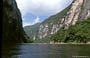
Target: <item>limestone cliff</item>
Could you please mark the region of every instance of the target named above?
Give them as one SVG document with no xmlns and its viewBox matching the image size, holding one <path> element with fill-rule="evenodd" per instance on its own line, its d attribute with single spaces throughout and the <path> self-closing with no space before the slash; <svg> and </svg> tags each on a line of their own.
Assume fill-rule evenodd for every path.
<svg viewBox="0 0 90 58">
<path fill-rule="evenodd" d="M 82 9 L 80 15 L 79 19 L 82 20 L 87 19 L 90 15 L 90 0 L 83 0 L 83 4 L 81 8 Z"/>
<path fill-rule="evenodd" d="M 72 7 L 70 9 L 67 13 L 67 15 L 64 20 L 65 20 L 64 23 L 64 24 L 66 27 L 64 28 L 68 28 L 69 25 L 75 25 L 76 23 L 79 19 L 82 20 L 87 19 L 90 15 L 90 1 L 86 0 L 74 0 L 73 4 L 72 2 Z"/>
<path fill-rule="evenodd" d="M 63 21 L 62 23 L 61 20 L 67 13 L 68 10 L 69 12 L 70 7 L 71 6 L 68 7 L 64 10 L 57 14 L 50 17 L 40 24 L 39 31 L 38 30 L 38 35 L 40 39 L 47 37 L 49 37 L 58 31 L 62 26 Z"/>
<path fill-rule="evenodd" d="M 48 22 L 45 22 L 45 23 L 43 22 L 43 23 L 42 22 L 39 29 L 39 32 L 38 33 L 39 35 L 38 35 L 40 38 L 50 37 L 52 35 L 59 31 L 58 30 L 60 30 L 60 28 L 62 28 L 62 27 L 66 29 L 71 25 L 75 25 L 78 20 L 84 20 L 84 19 L 87 19 L 90 16 L 90 0 L 74 0 L 71 5 L 69 7 L 70 7 L 69 10 L 68 9 L 67 10 L 65 9 L 65 10 L 63 14 L 65 14 L 62 16 L 60 15 L 60 17 L 55 17 L 55 16 L 53 16 L 54 18 L 53 18 L 54 22 L 50 21 L 49 23 Z M 59 14 L 56 14 L 56 16 L 58 16 Z M 50 18 L 46 20 L 50 20 Z M 62 13 L 63 11 L 59 13 Z M 66 13 L 65 12 L 66 11 Z M 52 18 L 52 17 L 51 17 Z M 56 20 L 56 21 L 55 21 Z"/>
<path fill-rule="evenodd" d="M 72 5 L 70 5 L 62 11 L 57 14 L 54 15 L 50 17 L 41 23 L 40 24 L 39 26 L 38 24 L 38 28 L 36 27 L 33 29 L 37 29 L 37 33 L 36 31 L 32 33 L 36 33 L 35 34 L 31 36 L 35 38 L 37 39 L 37 38 L 41 39 L 44 38 L 48 38 L 52 36 L 54 34 L 58 32 L 61 28 L 66 29 L 71 25 L 75 25 L 77 21 L 81 20 L 79 21 L 81 21 L 88 18 L 90 15 L 90 0 L 72 0 L 74 1 L 70 4 Z M 26 30 L 26 34 L 27 33 L 33 34 L 29 32 L 30 31 L 32 31 L 34 31 L 29 29 L 29 28 L 26 28 L 30 30 L 27 32 Z M 36 36 L 38 37 L 35 37 Z"/>
<path fill-rule="evenodd" d="M 81 6 L 83 5 L 83 0 L 74 0 L 74 2 L 73 2 L 71 7 L 69 11 L 68 10 L 67 15 L 64 20 L 65 20 L 64 23 L 64 25 L 65 23 L 68 28 L 69 24 L 75 25 L 74 24 L 78 21 L 81 10 Z"/>
<path fill-rule="evenodd" d="M 3 0 L 3 18 L 2 22 L 3 26 L 2 25 L 3 29 L 2 27 L 3 32 L 2 37 L 3 37 L 2 40 L 3 43 L 8 43 L 6 42 L 10 43 L 23 42 L 25 42 L 26 41 L 25 36 L 26 36 L 22 26 L 22 20 L 20 12 L 15 1 L 16 0 Z"/>
</svg>

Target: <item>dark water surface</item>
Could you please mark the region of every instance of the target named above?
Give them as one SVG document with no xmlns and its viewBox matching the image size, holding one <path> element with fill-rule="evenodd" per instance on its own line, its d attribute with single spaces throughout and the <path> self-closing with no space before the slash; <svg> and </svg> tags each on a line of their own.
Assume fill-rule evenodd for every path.
<svg viewBox="0 0 90 58">
<path fill-rule="evenodd" d="M 70 44 L 30 44 L 27 43 L 23 44 L 13 45 L 9 46 L 11 45 L 6 45 L 6 46 L 1 49 L 3 49 L 2 52 L 2 58 L 90 58 L 90 45 L 89 44 L 85 45 L 86 44 L 82 45 L 84 44 L 81 45 L 77 44 L 79 45 L 72 44 L 68 45 Z"/>
</svg>

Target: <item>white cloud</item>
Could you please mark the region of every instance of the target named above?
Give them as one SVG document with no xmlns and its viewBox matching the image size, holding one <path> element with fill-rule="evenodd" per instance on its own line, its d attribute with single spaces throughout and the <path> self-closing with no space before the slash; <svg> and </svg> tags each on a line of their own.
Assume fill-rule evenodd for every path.
<svg viewBox="0 0 90 58">
<path fill-rule="evenodd" d="M 23 22 L 23 28 L 25 26 L 32 25 L 32 23 L 30 22 Z"/>
<path fill-rule="evenodd" d="M 55 14 L 59 12 L 66 7 L 73 1 L 71 0 L 16 0 L 19 8 L 20 8 L 22 15 L 23 16 L 28 13 L 31 13 L 37 16 L 43 16 L 50 15 L 48 16 Z"/>
<path fill-rule="evenodd" d="M 49 16 L 53 15 L 59 12 L 65 8 L 69 5 L 71 4 L 72 0 L 16 0 L 18 6 L 21 12 L 23 20 L 23 26 L 32 25 L 39 22 L 40 20 L 39 16 Z M 38 16 L 36 19 L 32 19 L 35 21 L 31 22 L 26 22 L 24 17 L 23 19 L 23 17 L 28 13 L 30 13 L 36 16 Z"/>
<path fill-rule="evenodd" d="M 38 17 L 37 16 L 34 20 L 34 22 L 23 22 L 23 27 L 26 26 L 35 24 L 40 22 L 40 18 Z"/>
<path fill-rule="evenodd" d="M 40 18 L 38 17 L 37 17 L 34 22 L 34 24 L 40 22 Z"/>
</svg>

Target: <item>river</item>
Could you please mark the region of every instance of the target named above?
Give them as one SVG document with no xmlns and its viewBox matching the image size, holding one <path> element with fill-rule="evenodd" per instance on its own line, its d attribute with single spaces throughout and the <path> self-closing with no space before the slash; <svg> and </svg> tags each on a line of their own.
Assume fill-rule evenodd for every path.
<svg viewBox="0 0 90 58">
<path fill-rule="evenodd" d="M 37 44 L 23 43 L 25 44 L 20 44 L 13 46 L 15 45 L 8 45 L 2 48 L 2 58 L 90 58 L 90 45 L 88 44 Z"/>
</svg>

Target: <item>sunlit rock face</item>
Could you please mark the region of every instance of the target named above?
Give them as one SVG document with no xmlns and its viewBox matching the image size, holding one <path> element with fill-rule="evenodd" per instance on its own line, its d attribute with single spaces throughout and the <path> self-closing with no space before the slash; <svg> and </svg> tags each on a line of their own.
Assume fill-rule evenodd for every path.
<svg viewBox="0 0 90 58">
<path fill-rule="evenodd" d="M 66 11 L 68 12 L 64 13 L 64 15 L 63 16 L 59 18 L 59 17 L 56 17 L 55 19 L 52 20 L 54 20 L 57 18 L 58 18 L 56 21 L 52 22 L 52 21 L 48 23 L 49 22 L 41 23 L 38 34 L 40 35 L 37 35 L 41 38 L 49 37 L 50 36 L 56 33 L 57 31 L 58 33 L 58 29 L 59 31 L 62 27 L 66 29 L 71 25 L 75 25 L 78 20 L 82 20 L 87 19 L 90 15 L 90 0 L 74 0 L 70 6 L 71 7 L 67 10 Z M 56 14 L 56 16 L 60 15 L 58 14 Z M 50 20 L 49 18 L 48 20 Z M 64 10 L 64 12 L 65 12 L 65 11 Z"/>
<path fill-rule="evenodd" d="M 54 15 L 45 20 L 44 22 L 40 23 L 40 26 L 39 24 L 38 28 L 37 27 L 34 29 L 38 29 L 37 30 L 38 31 L 33 33 L 36 33 L 32 36 L 37 39 L 38 38 L 37 37 L 40 38 L 40 39 L 47 38 L 51 37 L 52 35 L 58 32 L 61 28 L 65 29 L 69 28 L 70 25 L 75 25 L 77 21 L 81 20 L 81 21 L 88 18 L 90 15 L 90 0 L 72 0 L 74 1 L 70 4 L 72 5 L 70 5 L 62 11 L 57 14 Z M 32 34 L 31 32 L 30 34 Z M 36 38 L 35 36 L 36 36 L 37 36 Z"/>
<path fill-rule="evenodd" d="M 67 11 L 67 17 L 66 15 L 64 25 L 66 25 L 65 29 L 66 28 L 68 28 L 70 24 L 71 25 L 75 25 L 78 20 L 82 20 L 87 19 L 90 15 L 90 1 L 86 0 L 74 0 L 74 3 L 73 1 L 72 5 L 70 9 L 68 13 Z"/>
<path fill-rule="evenodd" d="M 84 1 L 82 0 L 74 0 L 70 9 L 67 13 L 67 16 L 65 18 L 65 22 L 63 23 L 67 26 L 65 27 L 68 28 L 69 24 L 76 25 L 74 24 L 78 21 L 80 13 L 82 9 L 81 8 L 83 4 Z"/>
<path fill-rule="evenodd" d="M 56 34 L 54 33 L 58 32 L 59 29 L 60 31 L 60 29 L 63 25 L 65 17 L 64 19 L 65 15 L 66 17 L 67 11 L 69 11 L 70 6 L 68 7 L 64 10 L 57 14 L 52 16 L 44 21 L 44 22 L 41 23 L 38 31 L 38 36 L 40 39 L 45 38 L 49 37 L 48 38 L 52 36 L 50 35 Z"/>
<path fill-rule="evenodd" d="M 25 36 L 24 38 L 25 34 L 22 27 L 22 21 L 20 12 L 18 8 L 17 9 L 17 5 L 15 1 L 16 0 L 3 0 L 3 23 L 2 21 L 3 27 L 2 25 L 3 29 L 3 35 L 2 33 L 3 37 L 3 40 L 2 38 L 4 44 L 6 42 L 12 43 L 17 42 L 24 42 L 25 38 Z"/>
</svg>

